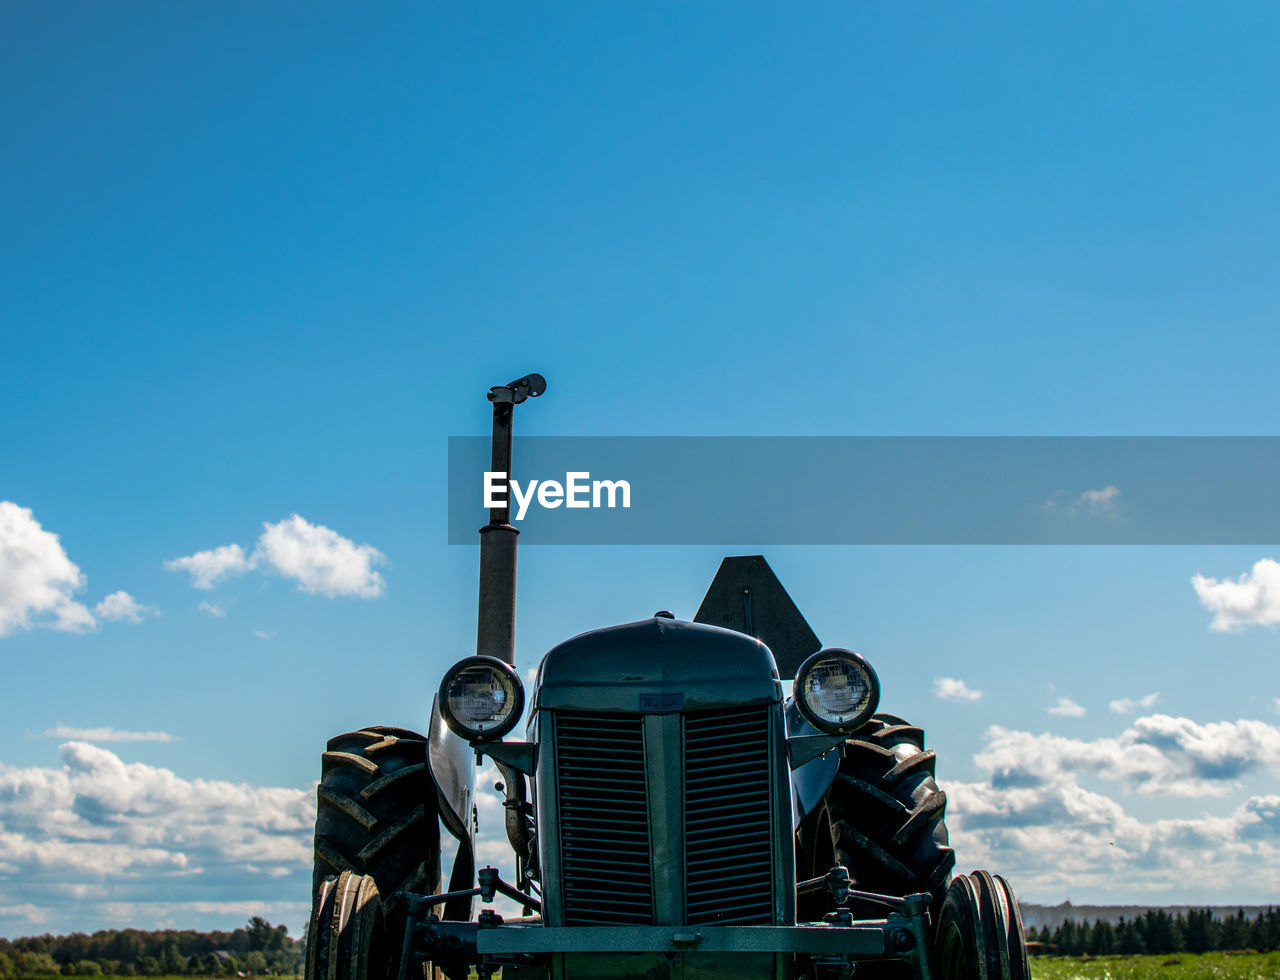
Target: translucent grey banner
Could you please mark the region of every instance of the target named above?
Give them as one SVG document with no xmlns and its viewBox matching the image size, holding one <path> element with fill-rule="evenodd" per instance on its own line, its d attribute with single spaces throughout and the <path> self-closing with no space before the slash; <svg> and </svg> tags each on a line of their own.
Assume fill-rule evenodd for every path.
<svg viewBox="0 0 1280 980">
<path fill-rule="evenodd" d="M 495 502 L 505 493 L 521 544 L 851 544 L 962 545 L 1269 544 L 1280 542 L 1280 437 L 516 437 L 514 449 L 514 490 L 503 478 L 489 477 L 490 441 L 485 436 L 449 438 L 449 543 L 474 545 L 478 528 L 487 522 L 486 489 Z"/>
</svg>

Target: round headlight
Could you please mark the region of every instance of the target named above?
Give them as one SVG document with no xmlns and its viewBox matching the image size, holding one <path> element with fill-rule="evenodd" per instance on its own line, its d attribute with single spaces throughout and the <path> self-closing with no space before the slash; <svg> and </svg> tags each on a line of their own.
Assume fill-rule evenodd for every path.
<svg viewBox="0 0 1280 980">
<path fill-rule="evenodd" d="M 879 699 L 879 682 L 874 670 L 860 655 L 848 650 L 831 648 L 821 650 L 808 658 L 801 666 L 794 681 L 793 694 L 803 716 L 816 727 L 831 734 L 850 734 L 865 723 L 875 712 Z"/>
<path fill-rule="evenodd" d="M 447 672 L 440 687 L 439 702 L 442 716 L 450 729 L 469 741 L 489 741 L 498 739 L 511 730 L 520 719 L 524 704 L 523 685 L 513 667 L 496 658 L 477 656 L 462 660 Z"/>
</svg>

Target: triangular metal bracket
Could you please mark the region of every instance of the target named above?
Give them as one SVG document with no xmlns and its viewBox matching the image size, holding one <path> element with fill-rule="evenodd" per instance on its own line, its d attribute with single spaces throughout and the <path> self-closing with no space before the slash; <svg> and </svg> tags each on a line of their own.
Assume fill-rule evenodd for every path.
<svg viewBox="0 0 1280 980">
<path fill-rule="evenodd" d="M 806 658 L 821 648 L 821 643 L 762 555 L 724 557 L 722 562 L 694 618 L 694 622 L 731 629 L 759 639 L 772 650 L 781 678 L 791 678 Z"/>
</svg>

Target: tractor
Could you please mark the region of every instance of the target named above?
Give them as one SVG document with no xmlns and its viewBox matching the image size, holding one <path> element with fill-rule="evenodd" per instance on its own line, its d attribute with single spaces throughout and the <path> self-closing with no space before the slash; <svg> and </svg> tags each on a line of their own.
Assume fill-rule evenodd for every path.
<svg viewBox="0 0 1280 980">
<path fill-rule="evenodd" d="M 318 787 L 311 919 L 308 926 L 305 980 L 404 980 L 486 978 L 746 978 L 912 977 L 916 980 L 1030 980 L 1027 951 L 1017 902 L 1004 878 L 982 870 L 956 875 L 934 763 L 921 729 L 879 710 L 880 685 L 871 663 L 853 650 L 823 646 L 761 556 L 725 557 L 692 622 L 661 610 L 649 618 L 583 633 L 554 646 L 542 659 L 528 695 L 514 664 L 516 537 L 507 506 L 497 500 L 482 531 L 477 651 L 445 672 L 424 734 L 378 725 L 329 740 Z M 495 867 L 476 868 L 473 771 L 486 758 L 496 766 L 512 857 L 508 879 Z M 492 389 L 492 472 L 511 474 L 513 408 L 546 390 L 537 374 Z M 528 703 L 526 739 L 508 739 Z M 509 900 L 504 915 L 492 906 L 499 894 Z"/>
</svg>

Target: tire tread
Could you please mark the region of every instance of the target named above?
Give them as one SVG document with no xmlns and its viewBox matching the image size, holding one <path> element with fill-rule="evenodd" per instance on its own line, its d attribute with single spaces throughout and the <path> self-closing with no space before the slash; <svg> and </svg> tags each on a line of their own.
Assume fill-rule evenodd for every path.
<svg viewBox="0 0 1280 980">
<path fill-rule="evenodd" d="M 437 892 L 440 881 L 440 845 L 436 795 L 427 764 L 427 742 L 423 736 L 403 729 L 373 727 L 331 737 L 322 756 L 321 780 L 317 790 L 317 810 L 314 842 L 313 901 L 318 903 L 330 877 L 367 876 L 378 893 L 387 931 L 392 937 L 402 935 L 405 908 L 395 895 L 398 891 Z M 397 960 L 400 948 L 396 944 L 389 957 Z"/>
<path fill-rule="evenodd" d="M 898 895 L 927 891 L 935 895 L 935 909 L 940 906 L 955 860 L 945 825 L 946 796 L 935 781 L 936 754 L 924 748 L 924 731 L 892 715 L 878 715 L 844 744 L 836 778 L 826 796 L 832 840 L 838 863 L 847 866 L 855 889 Z"/>
</svg>

